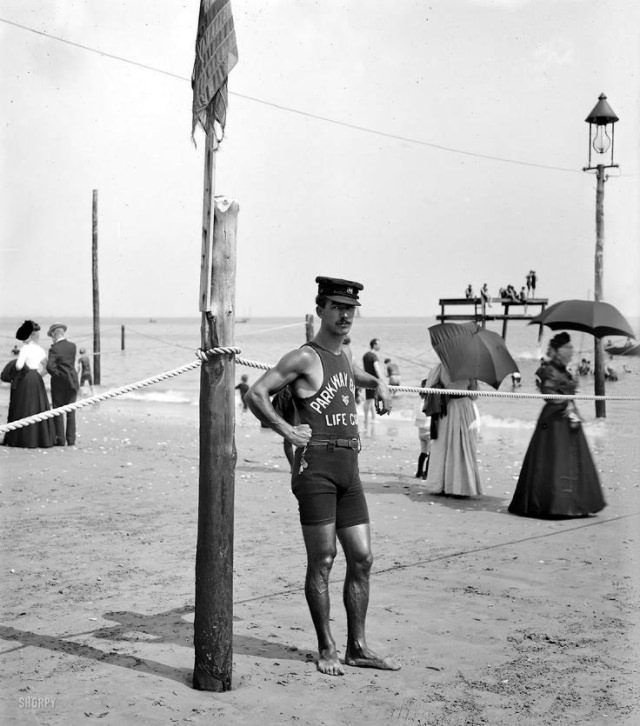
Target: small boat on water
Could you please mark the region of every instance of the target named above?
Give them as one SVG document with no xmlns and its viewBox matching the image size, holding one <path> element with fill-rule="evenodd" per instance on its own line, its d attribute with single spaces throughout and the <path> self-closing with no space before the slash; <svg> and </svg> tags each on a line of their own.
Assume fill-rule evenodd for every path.
<svg viewBox="0 0 640 726">
<path fill-rule="evenodd" d="M 236 318 L 235 321 L 237 323 L 246 323 L 250 320 L 249 319 L 248 317 L 245 317 L 241 318 Z"/>
<path fill-rule="evenodd" d="M 604 350 L 608 355 L 633 356 L 637 357 L 640 356 L 640 343 L 634 343 L 629 339 L 622 345 L 607 345 Z"/>
</svg>

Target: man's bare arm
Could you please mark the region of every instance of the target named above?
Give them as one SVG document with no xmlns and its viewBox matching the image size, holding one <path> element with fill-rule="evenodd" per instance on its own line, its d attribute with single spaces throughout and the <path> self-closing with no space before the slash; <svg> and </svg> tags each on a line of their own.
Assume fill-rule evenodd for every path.
<svg viewBox="0 0 640 726">
<path fill-rule="evenodd" d="M 295 350 L 285 355 L 274 367 L 269 370 L 249 388 L 245 400 L 249 408 L 258 419 L 295 446 L 304 446 L 309 440 L 311 436 L 311 428 L 306 424 L 293 426 L 284 420 L 275 410 L 271 402 L 271 397 L 285 386 L 306 375 L 310 364 L 309 354 L 305 351 Z"/>
<path fill-rule="evenodd" d="M 378 413 L 387 413 L 391 410 L 392 404 L 392 396 L 389 388 L 384 380 L 367 373 L 360 367 L 352 361 L 352 367 L 354 374 L 355 384 L 360 387 L 377 389 L 377 392 L 382 402 L 383 406 Z"/>
</svg>

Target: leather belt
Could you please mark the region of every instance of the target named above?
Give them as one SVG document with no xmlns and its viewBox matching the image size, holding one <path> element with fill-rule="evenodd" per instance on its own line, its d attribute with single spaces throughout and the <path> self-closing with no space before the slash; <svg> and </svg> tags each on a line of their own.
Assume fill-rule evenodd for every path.
<svg viewBox="0 0 640 726">
<path fill-rule="evenodd" d="M 361 450 L 361 442 L 359 437 L 356 436 L 351 438 L 332 438 L 326 439 L 316 438 L 312 438 L 307 442 L 307 446 L 323 446 L 330 450 L 337 448 L 344 448 L 359 451 Z"/>
</svg>

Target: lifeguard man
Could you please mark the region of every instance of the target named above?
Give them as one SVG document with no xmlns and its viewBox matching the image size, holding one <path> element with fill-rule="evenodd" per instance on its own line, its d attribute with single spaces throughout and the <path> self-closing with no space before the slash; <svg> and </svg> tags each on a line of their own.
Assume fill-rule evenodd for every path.
<svg viewBox="0 0 640 726">
<path fill-rule="evenodd" d="M 282 436 L 296 448 L 291 480 L 292 490 L 298 501 L 300 519 L 307 556 L 305 593 L 318 641 L 318 670 L 329 675 L 344 675 L 344 666 L 371 667 L 386 670 L 398 670 L 400 666 L 370 650 L 365 639 L 365 621 L 369 599 L 369 581 L 373 558 L 371 549 L 369 516 L 358 468 L 359 437 L 355 397 L 357 386 L 377 389 L 379 413 L 387 413 L 391 407 L 390 391 L 384 380 L 368 374 L 354 364 L 349 346 L 344 346 L 343 341 L 351 328 L 362 285 L 357 282 L 327 277 L 317 277 L 316 313 L 320 319 L 320 331 L 310 342 L 290 352 L 253 384 L 247 394 L 248 406 L 258 419 Z M 347 614 L 347 643 L 343 662 L 339 657 L 330 626 L 329 577 L 336 554 L 337 539 L 341 543 L 347 563 L 344 591 Z M 287 385 L 291 388 L 300 423 L 290 424 L 276 412 L 270 398 Z"/>
</svg>

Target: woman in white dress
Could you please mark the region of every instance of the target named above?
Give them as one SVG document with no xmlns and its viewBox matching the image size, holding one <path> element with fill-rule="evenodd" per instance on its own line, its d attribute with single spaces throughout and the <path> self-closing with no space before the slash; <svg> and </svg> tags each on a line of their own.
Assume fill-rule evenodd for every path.
<svg viewBox="0 0 640 726">
<path fill-rule="evenodd" d="M 425 487 L 428 493 L 461 496 L 476 496 L 482 494 L 482 489 L 477 461 L 478 411 L 474 401 L 475 397 L 471 393 L 467 395 L 447 396 L 446 414 L 437 417 L 437 429 L 436 438 L 431 438 L 430 462 Z M 426 387 L 435 387 L 439 382 L 444 388 L 471 391 L 477 390 L 477 381 L 473 379 L 451 381 L 447 370 L 443 364 L 439 364 L 428 376 Z"/>
<path fill-rule="evenodd" d="M 16 338 L 24 343 L 19 353 L 15 368 L 17 372 L 11 394 L 8 415 L 8 422 L 15 421 L 50 409 L 49 401 L 43 379 L 46 369 L 47 354 L 38 342 L 40 327 L 35 321 L 26 320 L 16 332 Z M 55 429 L 53 418 L 5 433 L 3 444 L 8 446 L 25 448 L 50 447 L 55 444 Z"/>
</svg>

